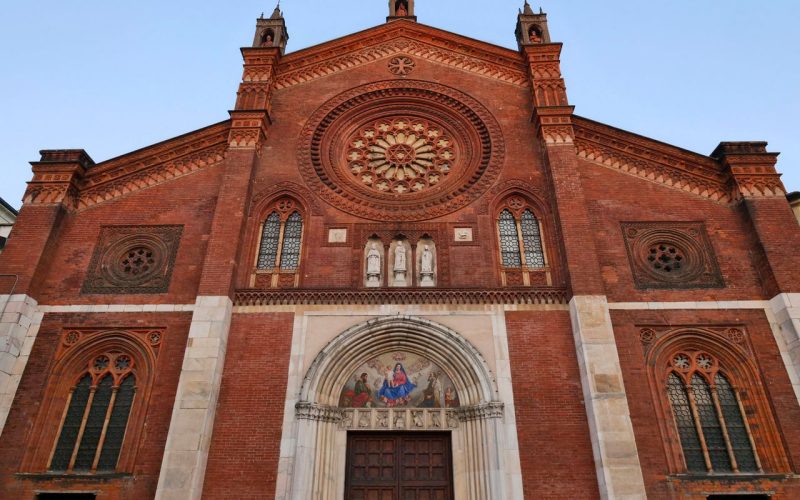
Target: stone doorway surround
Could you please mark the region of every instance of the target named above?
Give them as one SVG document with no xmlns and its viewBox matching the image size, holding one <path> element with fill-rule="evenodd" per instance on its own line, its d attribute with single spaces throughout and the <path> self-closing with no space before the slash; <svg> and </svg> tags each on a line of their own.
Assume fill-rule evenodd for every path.
<svg viewBox="0 0 800 500">
<path fill-rule="evenodd" d="M 284 500 L 337 500 L 343 498 L 346 467 L 347 430 L 367 431 L 396 430 L 420 432 L 451 432 L 455 498 L 481 500 L 521 498 L 522 486 L 507 346 L 502 308 L 481 311 L 491 316 L 492 330 L 484 334 L 494 338 L 496 366 L 505 373 L 500 383 L 496 380 L 482 354 L 467 340 L 452 329 L 431 320 L 409 315 L 379 316 L 346 329 L 321 349 L 306 370 L 297 361 L 306 336 L 307 318 L 300 313 L 296 317 L 285 416 L 276 498 Z M 337 407 L 341 389 L 356 368 L 372 357 L 398 350 L 426 356 L 446 371 L 458 391 L 461 407 L 456 409 L 390 409 L 388 420 L 376 409 L 343 409 Z M 293 377 L 300 370 L 304 370 L 293 383 Z"/>
</svg>

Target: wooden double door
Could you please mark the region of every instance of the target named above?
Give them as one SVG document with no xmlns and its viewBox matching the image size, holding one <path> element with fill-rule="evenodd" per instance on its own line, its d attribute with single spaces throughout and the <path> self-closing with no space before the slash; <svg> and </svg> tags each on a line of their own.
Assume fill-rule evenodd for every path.
<svg viewBox="0 0 800 500">
<path fill-rule="evenodd" d="M 347 472 L 345 492 L 345 500 L 453 500 L 451 440 L 449 433 L 349 433 L 347 449 Z"/>
</svg>

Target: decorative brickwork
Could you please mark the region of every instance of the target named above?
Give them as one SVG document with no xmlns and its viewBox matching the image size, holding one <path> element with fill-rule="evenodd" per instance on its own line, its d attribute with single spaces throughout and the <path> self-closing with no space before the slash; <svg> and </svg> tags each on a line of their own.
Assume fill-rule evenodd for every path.
<svg viewBox="0 0 800 500">
<path fill-rule="evenodd" d="M 451 88 L 432 83 L 412 80 L 401 80 L 366 85 L 341 94 L 328 102 L 312 115 L 302 133 L 299 152 L 300 166 L 305 180 L 316 194 L 329 203 L 351 214 L 378 220 L 421 220 L 449 213 L 475 200 L 492 185 L 498 176 L 505 150 L 499 125 L 487 109 L 470 97 Z M 424 132 L 436 131 L 439 136 L 444 129 L 451 139 L 441 138 L 453 147 L 444 147 L 431 159 L 421 159 L 433 165 L 435 172 L 426 172 L 424 176 L 410 181 L 407 187 L 404 172 L 402 180 L 395 177 L 394 184 L 370 176 L 368 185 L 364 185 L 368 161 L 380 161 L 372 152 L 367 156 L 352 147 L 359 139 L 349 139 L 353 132 L 352 115 L 358 115 L 358 127 L 374 126 L 381 117 L 391 117 L 391 123 L 403 122 L 403 117 L 411 121 L 411 127 L 420 126 Z M 349 154 L 352 165 L 344 170 L 338 158 Z M 455 167 L 451 166 L 454 150 L 463 158 Z M 361 181 L 353 180 L 355 168 L 361 176 Z M 415 189 L 420 179 L 424 179 L 420 189 Z M 403 157 L 419 152 L 408 150 Z M 378 188 L 380 181 L 387 185 L 385 189 Z M 424 188 L 433 184 L 437 185 L 435 190 Z M 350 153 L 343 152 L 341 148 L 350 148 Z M 451 169 L 457 173 L 445 176 Z"/>
<path fill-rule="evenodd" d="M 102 228 L 82 290 L 86 294 L 149 294 L 164 293 L 168 290 L 181 237 L 184 226 L 108 226 Z"/>
<path fill-rule="evenodd" d="M 638 288 L 712 288 L 725 287 L 712 246 L 702 223 L 651 222 L 643 223 L 632 222 L 621 224 L 634 281 Z"/>
</svg>

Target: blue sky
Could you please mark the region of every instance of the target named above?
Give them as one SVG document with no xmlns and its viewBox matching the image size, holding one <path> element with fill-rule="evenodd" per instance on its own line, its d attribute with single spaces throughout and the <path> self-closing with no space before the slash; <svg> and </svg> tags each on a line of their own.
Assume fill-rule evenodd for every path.
<svg viewBox="0 0 800 500">
<path fill-rule="evenodd" d="M 29 161 L 38 159 L 39 149 L 83 148 L 98 162 L 228 118 L 241 74 L 240 46 L 251 44 L 256 16 L 273 11 L 274 3 L 250 0 L 227 1 L 145 0 L 134 2 L 39 0 L 35 2 L 6 2 L 0 22 L 0 110 L 0 195 L 17 208 L 30 174 Z M 675 0 L 668 2 L 633 0 L 546 0 L 542 5 L 547 10 L 553 40 L 565 42 L 562 61 L 570 99 L 577 114 L 708 155 L 721 140 L 769 140 L 770 150 L 783 152 L 778 163 L 788 190 L 800 190 L 800 46 L 795 30 L 800 8 L 797 0 Z M 388 9 L 386 0 L 332 1 L 283 0 L 290 37 L 289 52 L 383 23 Z M 423 23 L 507 47 L 515 47 L 514 31 L 517 10 L 523 0 L 417 0 L 416 14 Z"/>
</svg>

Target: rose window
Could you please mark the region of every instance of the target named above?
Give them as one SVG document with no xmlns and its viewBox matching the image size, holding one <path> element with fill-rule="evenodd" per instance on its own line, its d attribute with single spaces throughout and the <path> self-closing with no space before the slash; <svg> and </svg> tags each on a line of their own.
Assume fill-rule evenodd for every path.
<svg viewBox="0 0 800 500">
<path fill-rule="evenodd" d="M 380 192 L 402 194 L 410 192 L 420 192 L 435 186 L 449 174 L 456 156 L 453 142 L 439 126 L 423 120 L 402 118 L 394 120 L 381 120 L 361 129 L 351 143 L 347 154 L 348 168 L 357 181 L 370 188 Z"/>
</svg>

